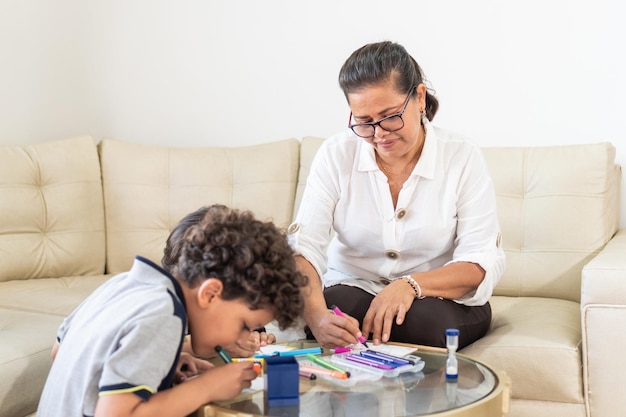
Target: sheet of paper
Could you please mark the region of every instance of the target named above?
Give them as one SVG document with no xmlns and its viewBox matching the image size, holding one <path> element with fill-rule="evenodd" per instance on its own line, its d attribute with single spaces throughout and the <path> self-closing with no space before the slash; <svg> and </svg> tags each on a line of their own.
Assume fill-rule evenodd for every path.
<svg viewBox="0 0 626 417">
<path fill-rule="evenodd" d="M 263 375 L 258 377 L 251 381 L 251 387 L 242 390 L 242 393 L 250 393 L 264 389 L 264 379 Z"/>
<path fill-rule="evenodd" d="M 260 353 L 267 355 L 271 355 L 275 353 L 276 352 L 280 352 L 289 351 L 294 349 L 296 348 L 284 345 L 277 345 L 271 344 L 273 345 L 269 345 L 260 347 Z"/>
<path fill-rule="evenodd" d="M 406 355 L 410 354 L 416 351 L 416 348 L 403 346 L 385 344 L 385 343 L 376 346 L 372 343 L 368 343 L 369 349 L 375 351 L 388 354 L 390 355 L 402 357 Z"/>
</svg>

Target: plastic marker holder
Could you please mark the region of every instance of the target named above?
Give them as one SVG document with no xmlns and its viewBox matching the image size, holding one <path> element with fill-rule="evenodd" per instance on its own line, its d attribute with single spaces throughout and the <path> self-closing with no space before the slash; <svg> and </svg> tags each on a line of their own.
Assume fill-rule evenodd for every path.
<svg viewBox="0 0 626 417">
<path fill-rule="evenodd" d="M 386 362 L 393 363 L 399 365 L 415 364 L 415 361 L 378 352 L 370 350 L 360 352 L 360 355 L 370 358 L 378 359 Z"/>
<path fill-rule="evenodd" d="M 374 359 L 369 359 L 359 354 L 336 354 L 329 357 L 332 362 L 345 367 L 356 375 L 361 371 L 381 377 L 394 377 L 406 372 L 419 372 L 424 368 L 425 362 L 415 356 L 415 364 L 397 365 L 393 366 L 390 362 L 385 363 L 381 361 L 377 363 Z M 369 360 L 369 364 L 365 362 Z M 353 356 L 353 358 L 348 357 Z"/>
<path fill-rule="evenodd" d="M 306 356 L 311 362 L 324 368 L 340 372 L 345 373 L 347 377 L 350 377 L 350 372 L 339 366 L 325 360 L 312 354 L 307 354 Z"/>
<path fill-rule="evenodd" d="M 350 354 L 352 355 L 347 355 L 345 359 L 351 361 L 355 362 L 369 366 L 379 369 L 386 370 L 391 370 L 395 369 L 395 366 L 383 363 L 383 362 L 372 360 L 359 355 Z"/>
</svg>

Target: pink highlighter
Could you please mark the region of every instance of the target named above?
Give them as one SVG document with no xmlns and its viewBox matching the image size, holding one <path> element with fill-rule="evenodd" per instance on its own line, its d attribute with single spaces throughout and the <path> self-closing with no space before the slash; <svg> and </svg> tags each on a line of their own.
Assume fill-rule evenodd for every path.
<svg viewBox="0 0 626 417">
<path fill-rule="evenodd" d="M 344 317 L 344 313 L 336 306 L 334 304 L 331 308 L 333 312 L 337 315 L 341 317 Z M 366 342 L 366 338 L 362 336 L 358 337 L 359 342 L 365 346 L 366 348 L 370 348 L 369 347 Z"/>
</svg>

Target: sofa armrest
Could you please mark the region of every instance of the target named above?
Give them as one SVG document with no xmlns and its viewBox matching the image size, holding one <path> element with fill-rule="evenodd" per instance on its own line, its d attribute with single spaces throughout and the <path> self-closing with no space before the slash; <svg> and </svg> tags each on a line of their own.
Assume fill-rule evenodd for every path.
<svg viewBox="0 0 626 417">
<path fill-rule="evenodd" d="M 626 362 L 619 359 L 623 357 L 623 349 L 626 344 L 626 335 L 623 331 L 623 324 L 626 320 L 626 229 L 621 229 L 611 240 L 600 253 L 583 268 L 582 275 L 581 306 L 583 357 L 583 374 L 585 389 L 585 400 L 588 404 L 589 416 L 620 416 L 626 408 L 626 398 L 623 394 L 623 390 L 616 382 L 626 374 Z"/>
<path fill-rule="evenodd" d="M 622 229 L 617 232 L 600 253 L 589 262 L 582 270 L 581 299 L 581 306 L 583 309 L 590 305 L 603 304 L 622 306 L 626 306 L 626 229 Z"/>
</svg>

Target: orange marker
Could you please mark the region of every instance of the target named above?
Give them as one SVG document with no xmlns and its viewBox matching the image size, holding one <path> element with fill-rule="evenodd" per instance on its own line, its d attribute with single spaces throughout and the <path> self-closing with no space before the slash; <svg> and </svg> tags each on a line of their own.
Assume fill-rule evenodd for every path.
<svg viewBox="0 0 626 417">
<path fill-rule="evenodd" d="M 339 379 L 346 379 L 349 377 L 346 373 L 328 369 L 301 365 L 299 369 L 305 372 L 317 375 L 327 375 Z"/>
</svg>

